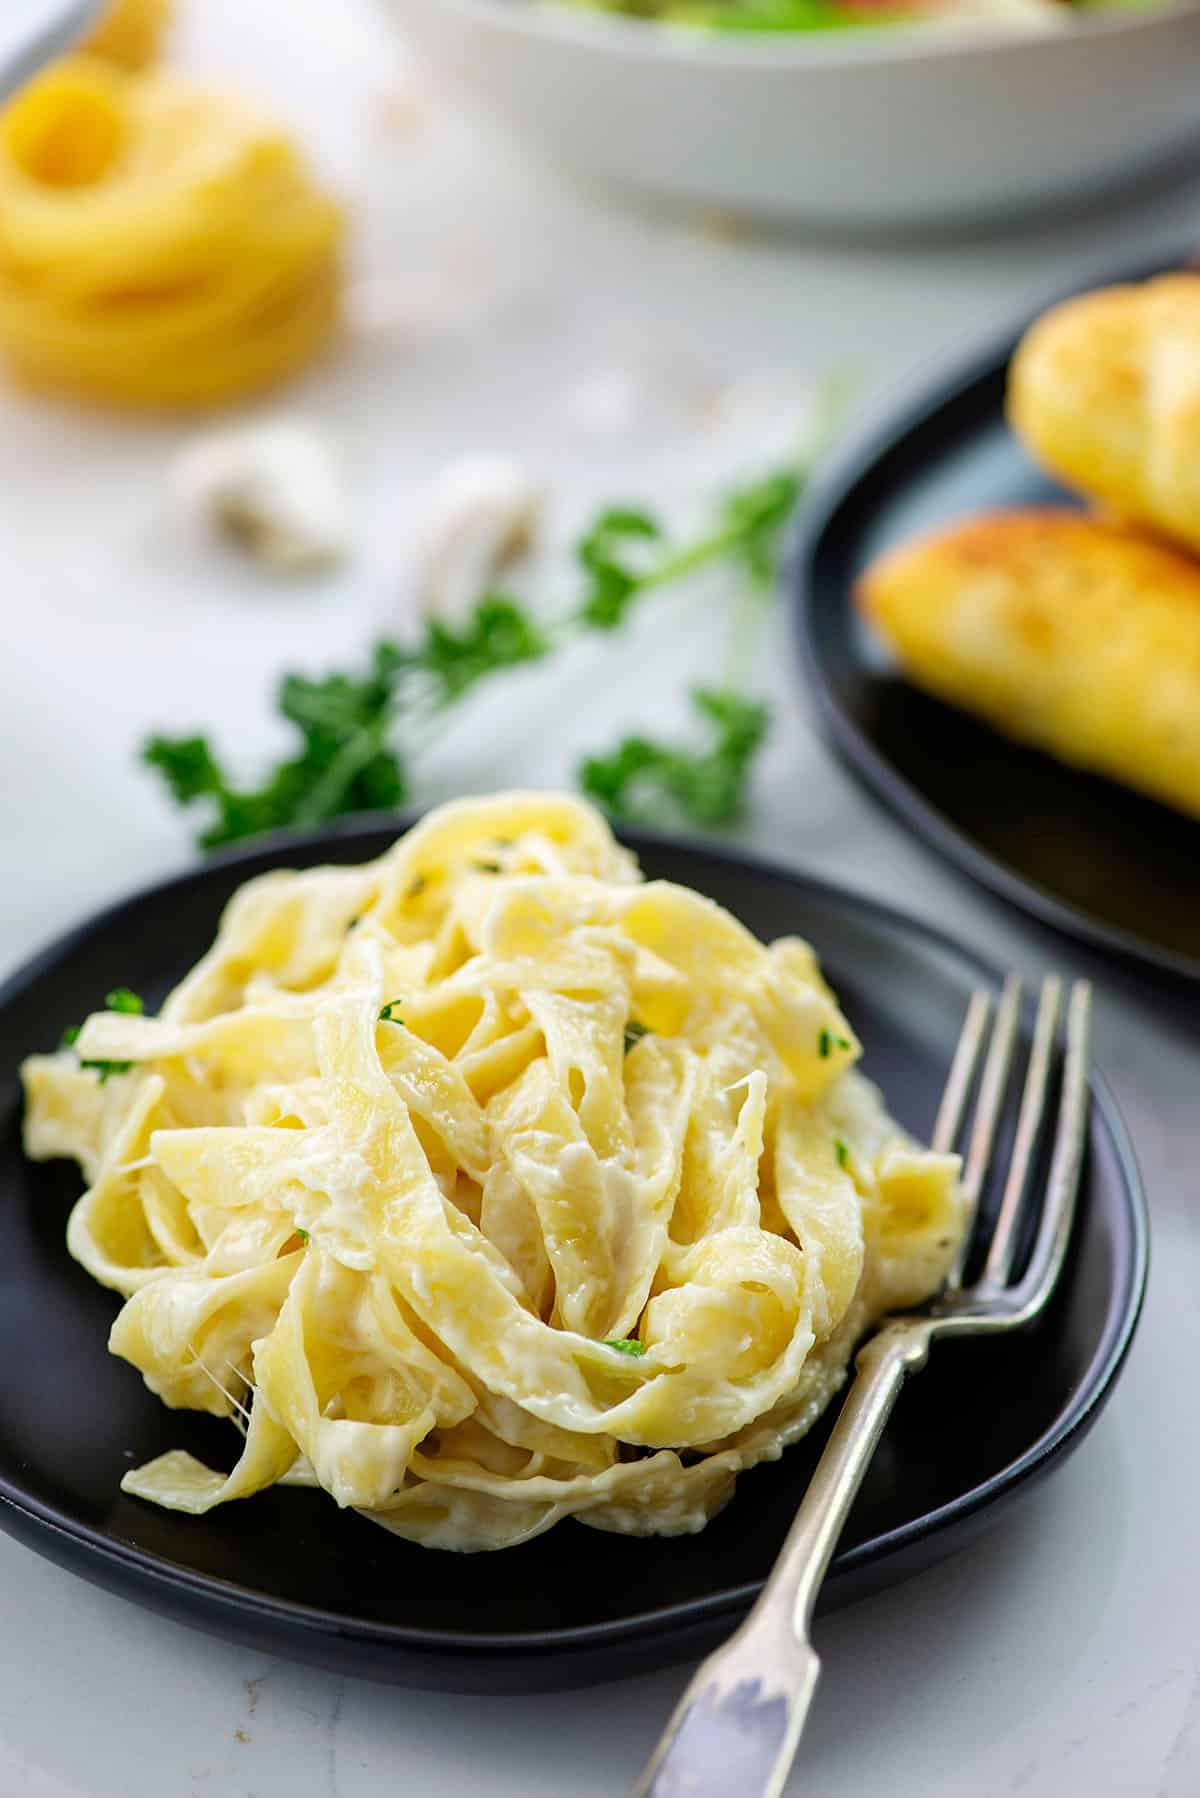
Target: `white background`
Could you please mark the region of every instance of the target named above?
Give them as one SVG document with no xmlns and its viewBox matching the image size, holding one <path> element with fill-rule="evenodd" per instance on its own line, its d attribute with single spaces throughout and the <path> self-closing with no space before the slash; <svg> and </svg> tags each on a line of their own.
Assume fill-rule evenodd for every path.
<svg viewBox="0 0 1200 1798">
<path fill-rule="evenodd" d="M 359 266 L 375 325 L 286 402 L 328 423 L 354 491 L 358 553 L 347 571 L 311 586 L 279 589 L 193 538 L 164 504 L 163 463 L 188 429 L 104 420 L 0 395 L 0 970 L 109 897 L 187 860 L 188 832 L 133 760 L 145 728 L 211 726 L 247 767 L 277 740 L 266 695 L 283 662 L 320 670 L 406 620 L 405 553 L 422 483 L 453 454 L 488 450 L 525 456 L 548 483 L 553 538 L 601 496 L 683 503 L 730 468 L 770 460 L 822 370 L 850 368 L 864 403 L 1064 278 L 1200 234 L 1197 184 L 999 238 L 884 249 L 742 238 L 718 221 L 643 220 L 620 215 L 512 153 L 428 80 L 399 65 L 377 20 L 351 0 L 195 0 L 178 39 L 178 60 L 271 96 L 295 118 L 359 206 Z M 1200 1567 L 1195 1549 L 1200 1470 L 1194 1371 L 1200 1346 L 1194 1177 L 1197 1048 L 1186 1006 L 1113 969 L 1102 969 L 1100 1052 L 1132 1125 L 1154 1209 L 1155 1259 L 1147 1317 L 1117 1398 L 1079 1454 L 986 1540 L 935 1571 L 819 1625 L 826 1674 L 790 1792 L 829 1798 L 1062 1798 L 1191 1798 L 1200 1788 Z M 208 1640 L 91 1589 L 0 1536 L 0 1793 L 18 1798 L 360 1798 L 392 1793 L 601 1798 L 627 1790 L 685 1678 L 682 1668 L 581 1693 L 500 1701 L 412 1693 L 323 1676 Z M 422 764 L 421 799 L 488 785 L 566 781 L 576 757 L 634 725 L 670 729 L 687 680 L 719 667 L 727 609 L 718 583 L 659 600 L 629 642 L 577 651 L 557 679 L 531 672 L 481 700 Z M 941 871 L 834 769 L 810 735 L 778 617 L 759 675 L 779 703 L 746 840 L 789 861 L 883 892 L 1028 970 L 1085 961 Z"/>
</svg>

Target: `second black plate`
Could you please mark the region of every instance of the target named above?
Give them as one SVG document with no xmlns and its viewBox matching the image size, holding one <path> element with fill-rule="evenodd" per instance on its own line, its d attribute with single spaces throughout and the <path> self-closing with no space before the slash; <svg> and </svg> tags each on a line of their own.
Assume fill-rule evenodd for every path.
<svg viewBox="0 0 1200 1798">
<path fill-rule="evenodd" d="M 836 473 L 813 512 L 799 558 L 798 620 L 802 655 L 822 725 L 834 748 L 877 796 L 950 860 L 1003 897 L 1072 934 L 1194 979 L 1200 979 L 1200 823 L 1099 776 L 1088 775 L 1014 742 L 913 687 L 894 672 L 856 615 L 851 596 L 860 573 L 885 549 L 928 529 L 998 507 L 1078 503 L 1038 472 L 1003 421 L 1006 368 L 1023 330 L 1015 329 L 895 415 Z"/>
</svg>

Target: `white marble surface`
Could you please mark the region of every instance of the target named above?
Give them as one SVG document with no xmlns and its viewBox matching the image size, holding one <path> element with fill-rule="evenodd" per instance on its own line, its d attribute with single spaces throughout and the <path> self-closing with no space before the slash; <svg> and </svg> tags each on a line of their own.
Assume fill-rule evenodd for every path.
<svg viewBox="0 0 1200 1798">
<path fill-rule="evenodd" d="M 361 204 L 363 268 L 399 317 L 288 402 L 329 421 L 352 470 L 362 554 L 345 574 L 304 590 L 274 589 L 182 539 L 162 510 L 162 460 L 183 433 L 170 426 L 119 425 L 0 397 L 0 546 L 4 643 L 0 674 L 0 967 L 7 968 L 88 908 L 187 858 L 187 835 L 131 755 L 146 725 L 213 725 L 249 761 L 274 738 L 264 694 L 283 660 L 320 668 L 401 616 L 404 535 L 420 479 L 457 450 L 515 450 L 545 470 L 561 530 L 597 495 L 680 496 L 771 437 L 808 379 L 832 365 L 851 365 L 867 399 L 1058 280 L 1200 230 L 1200 182 L 1001 240 L 885 249 L 749 241 L 690 224 L 620 217 L 509 152 L 433 88 L 395 77 L 377 21 L 351 0 L 193 0 L 178 56 L 272 94 L 302 121 Z M 1155 1256 L 1148 1313 L 1117 1398 L 1079 1454 L 985 1541 L 931 1574 L 821 1623 L 825 1680 L 790 1792 L 835 1797 L 1191 1798 L 1200 1788 L 1200 1561 L 1194 1551 L 1200 1459 L 1193 1372 L 1200 1351 L 1194 1187 L 1195 1024 L 1138 980 L 1104 968 L 1099 1047 L 1134 1132 L 1154 1208 Z M 0 1536 L 0 1792 L 15 1798 L 368 1798 L 388 1793 L 606 1798 L 626 1790 L 684 1678 L 682 1668 L 582 1693 L 504 1702 L 417 1694 L 333 1679 L 187 1632 L 88 1587 Z M 559 674 L 548 719 L 541 673 L 513 680 L 439 743 L 422 773 L 422 798 L 486 783 L 563 780 L 580 749 L 606 743 L 720 655 L 719 590 L 666 597 L 627 646 L 582 650 Z M 1084 961 L 941 871 L 834 769 L 811 737 L 776 620 L 761 673 L 780 703 L 747 840 L 790 861 L 887 893 L 1026 968 Z"/>
</svg>

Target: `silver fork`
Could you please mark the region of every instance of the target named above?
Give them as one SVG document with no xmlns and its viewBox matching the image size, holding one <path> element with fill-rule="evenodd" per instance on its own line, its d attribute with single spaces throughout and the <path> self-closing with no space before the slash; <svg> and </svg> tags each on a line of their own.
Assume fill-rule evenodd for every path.
<svg viewBox="0 0 1200 1798">
<path fill-rule="evenodd" d="M 962 1177 L 970 1218 L 956 1262 L 940 1298 L 921 1311 L 885 1319 L 858 1354 L 854 1380 L 770 1577 L 748 1617 L 727 1643 L 700 1664 L 634 1793 L 640 1798 L 780 1798 L 818 1679 L 820 1663 L 809 1636 L 816 1594 L 905 1377 L 924 1368 L 932 1341 L 947 1337 L 991 1334 L 1028 1327 L 1046 1310 L 1062 1270 L 1071 1233 L 1085 1141 L 1088 1097 L 1090 990 L 1084 981 L 1073 984 L 1067 1008 L 1066 1044 L 1050 1165 L 1033 1248 L 1021 1278 L 1012 1275 L 1041 1134 L 1057 1036 L 1063 982 L 1052 976 L 1042 984 L 1024 1088 L 1000 1202 L 979 1275 L 967 1288 L 962 1283 L 981 1195 L 991 1173 L 997 1127 L 1003 1114 L 1021 1007 L 1021 982 L 1008 977 L 988 1042 L 991 996 L 980 990 L 971 999 L 935 1125 L 933 1148 L 949 1153 L 958 1141 L 979 1062 L 987 1046 Z"/>
</svg>

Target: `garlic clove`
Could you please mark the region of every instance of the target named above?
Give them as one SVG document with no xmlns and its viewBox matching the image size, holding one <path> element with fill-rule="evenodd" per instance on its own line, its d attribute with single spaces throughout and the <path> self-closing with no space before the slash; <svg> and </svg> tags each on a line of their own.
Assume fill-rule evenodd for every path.
<svg viewBox="0 0 1200 1798">
<path fill-rule="evenodd" d="M 418 612 L 454 618 L 464 616 L 498 576 L 533 545 L 545 496 L 527 468 L 514 460 L 495 456 L 473 455 L 458 459 L 446 466 L 418 499 L 412 558 L 411 594 Z"/>
<path fill-rule="evenodd" d="M 186 445 L 177 456 L 168 475 L 172 492 L 183 511 L 276 573 L 303 574 L 327 568 L 343 560 L 349 546 L 348 509 L 343 480 L 325 436 L 303 420 L 280 420 L 208 433 Z"/>
</svg>

